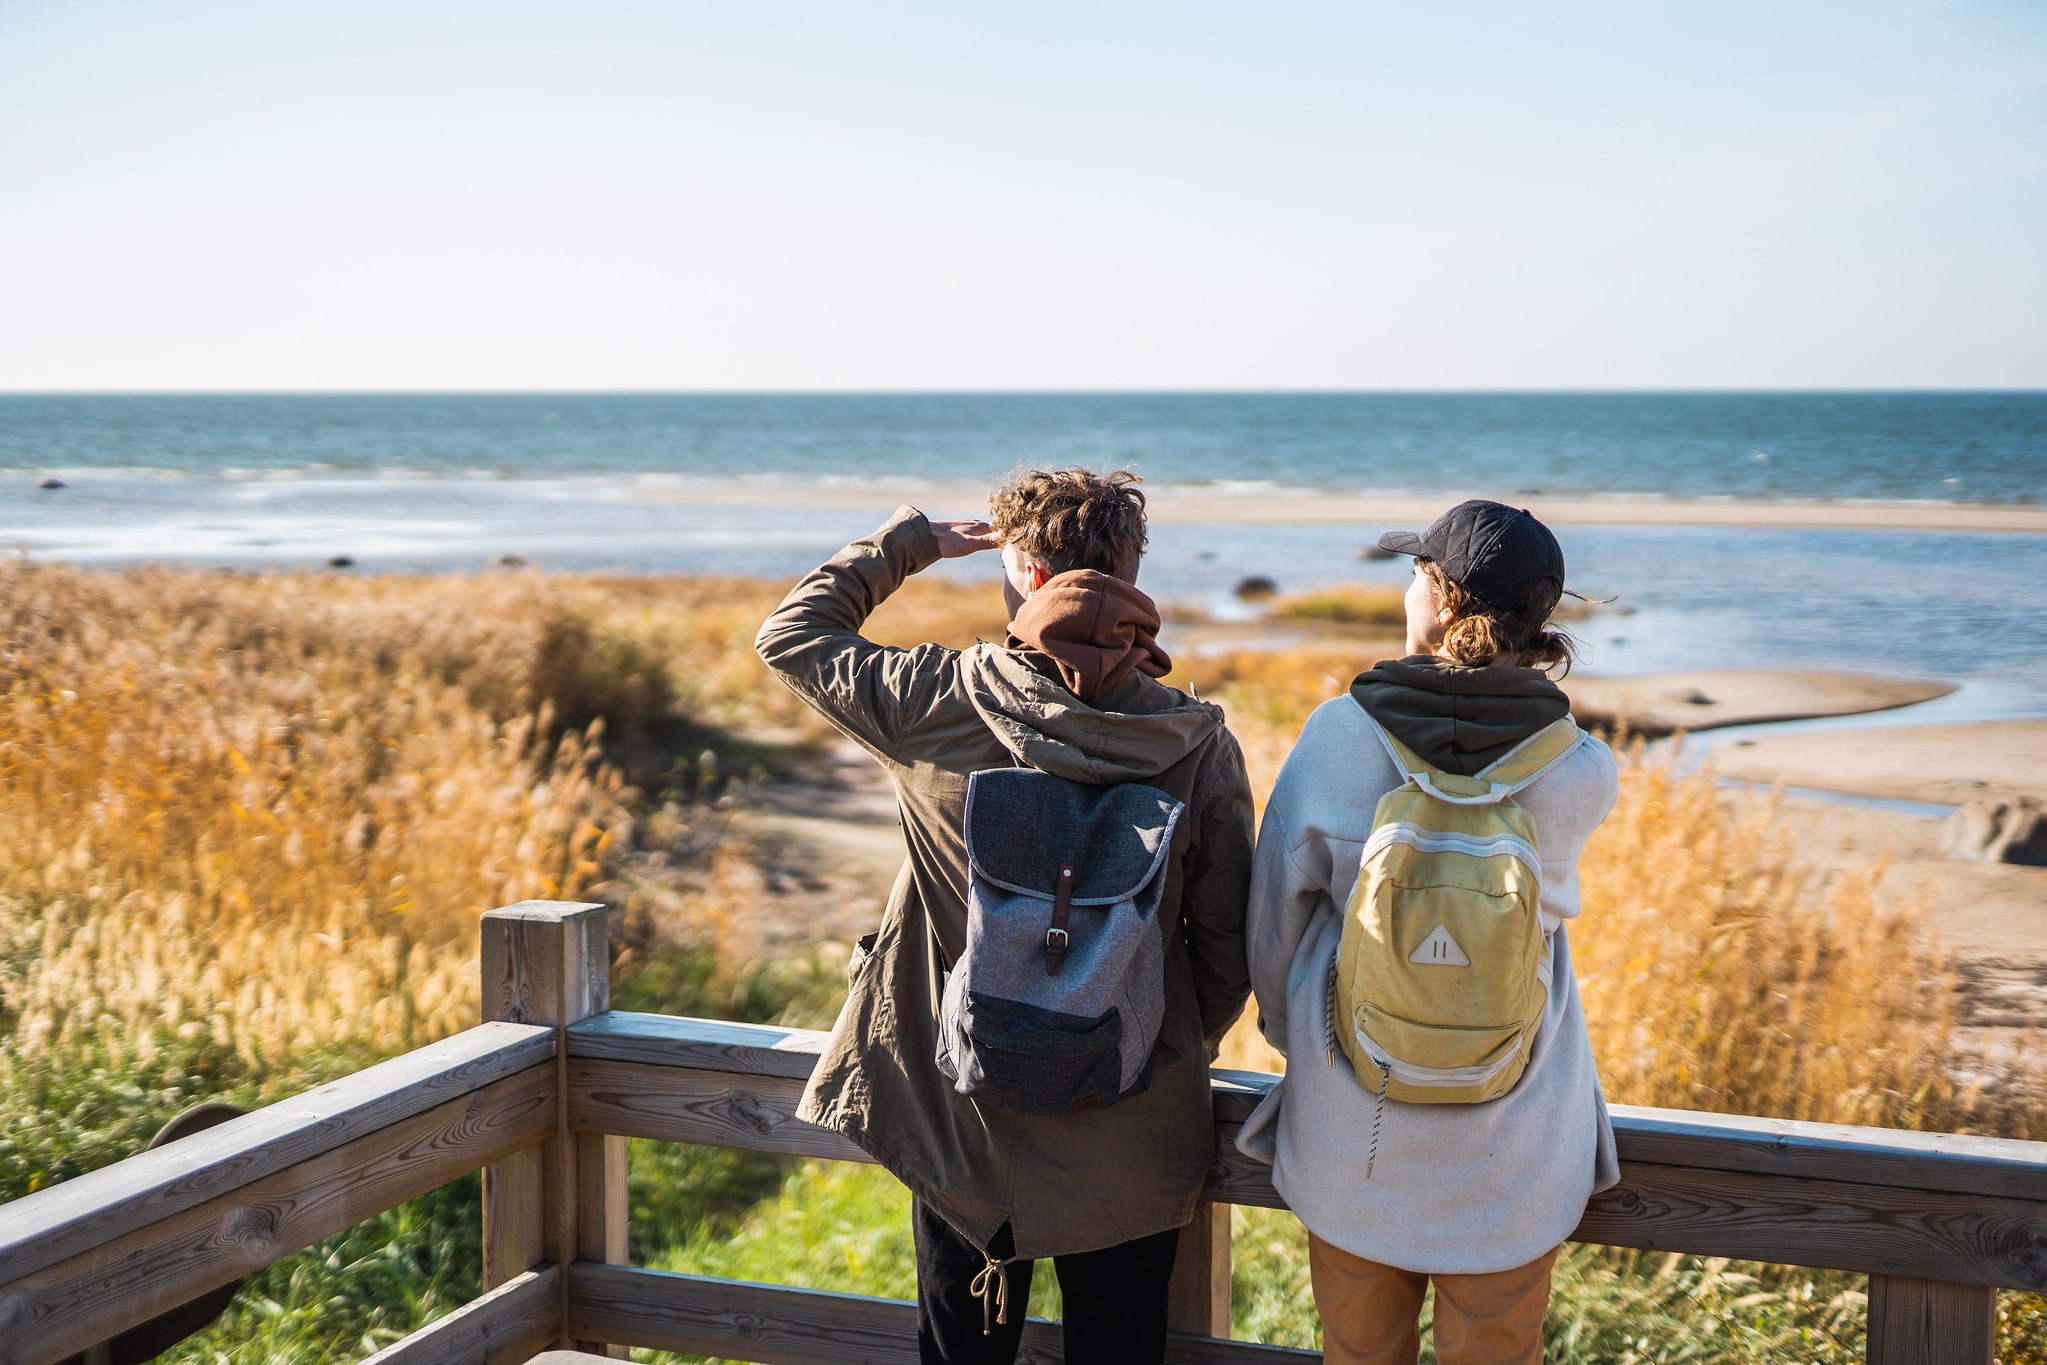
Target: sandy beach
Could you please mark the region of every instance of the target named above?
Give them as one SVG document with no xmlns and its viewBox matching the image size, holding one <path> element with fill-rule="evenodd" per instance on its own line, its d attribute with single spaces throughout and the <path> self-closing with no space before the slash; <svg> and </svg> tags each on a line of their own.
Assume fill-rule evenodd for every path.
<svg viewBox="0 0 2047 1365">
<path fill-rule="evenodd" d="M 1477 490 L 1468 495 L 1508 499 L 1555 525 L 1602 525 L 1946 530 L 2047 534 L 2047 506 L 1950 502 L 1694 499 L 1647 497 L 1555 497 L 1504 490 Z M 1152 518 L 1168 524 L 1299 524 L 1424 525 L 1465 494 L 1423 496 L 1163 484 L 1148 488 Z M 981 483 L 871 480 L 804 484 L 720 480 L 641 490 L 637 496 L 651 501 L 733 506 L 878 507 L 907 503 L 938 514 L 970 515 L 986 505 L 987 485 Z"/>
<path fill-rule="evenodd" d="M 1926 701 L 1954 692 L 1954 684 L 1849 671 L 1733 669 L 1676 671 L 1617 677 L 1575 673 L 1564 683 L 1580 723 L 1653 737 L 1733 726 L 1885 711 Z"/>
</svg>

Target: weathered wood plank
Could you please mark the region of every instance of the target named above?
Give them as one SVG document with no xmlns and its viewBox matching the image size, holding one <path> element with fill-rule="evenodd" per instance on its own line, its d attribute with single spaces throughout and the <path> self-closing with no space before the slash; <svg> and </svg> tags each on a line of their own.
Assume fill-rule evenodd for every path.
<svg viewBox="0 0 2047 1365">
<path fill-rule="evenodd" d="M 1249 1118 L 1252 1111 L 1280 1081 L 1281 1077 L 1275 1073 L 1242 1071 L 1223 1068 L 1211 1068 L 1210 1072 L 1214 1115 L 1218 1123 L 1240 1124 Z"/>
<path fill-rule="evenodd" d="M 483 1171 L 483 1286 L 488 1290 L 513 1282 L 544 1260 L 545 1188 L 543 1143 L 534 1143 L 487 1165 Z"/>
<path fill-rule="evenodd" d="M 554 1069 L 543 1065 L 495 1082 L 485 1088 L 341 1145 L 0 1287 L 0 1365 L 41 1362 L 61 1358 L 450 1181 L 553 1130 L 557 1118 Z"/>
<path fill-rule="evenodd" d="M 917 1365 L 916 1308 L 909 1302 L 691 1276 L 634 1268 L 579 1265 L 569 1268 L 571 1331 L 597 1334 L 635 1346 L 697 1353 L 770 1365 Z M 1321 1360 L 1318 1353 L 1174 1334 L 1165 1357 L 1171 1365 L 1296 1365 Z M 1065 1359 L 1058 1324 L 1032 1318 L 1026 1325 L 1018 1365 L 1052 1365 Z"/>
<path fill-rule="evenodd" d="M 1219 1119 L 1216 1126 L 1216 1145 L 1202 1196 L 1213 1202 L 1279 1209 L 1287 1208 L 1285 1201 L 1272 1186 L 1272 1166 L 1248 1156 L 1237 1149 L 1236 1140 L 1241 1124 Z"/>
<path fill-rule="evenodd" d="M 561 1272 L 557 1266 L 546 1266 L 520 1275 L 370 1357 L 363 1365 L 524 1365 L 551 1340 L 559 1313 Z"/>
<path fill-rule="evenodd" d="M 482 1010 L 486 1019 L 561 1026 L 604 1012 L 609 1008 L 609 962 L 606 907 L 600 904 L 541 901 L 526 901 L 486 912 L 482 918 L 480 968 L 483 985 Z"/>
<path fill-rule="evenodd" d="M 1941 1283 L 1925 1279 L 1873 1274 L 1869 1282 L 1866 1358 L 1873 1365 L 1992 1365 L 1995 1341 L 1996 1291 L 1981 1287 Z"/>
<path fill-rule="evenodd" d="M 794 1115 L 804 1082 L 791 1078 L 677 1070 L 634 1062 L 581 1060 L 572 1068 L 568 1098 L 570 1127 L 576 1131 L 607 1133 L 677 1142 L 734 1147 L 794 1155 L 868 1162 L 866 1154 L 842 1137 L 798 1120 Z"/>
<path fill-rule="evenodd" d="M 586 1133 L 577 1135 L 578 1151 L 579 1201 L 578 1259 L 623 1265 L 627 1258 L 629 1206 L 628 1185 L 629 1137 Z"/>
<path fill-rule="evenodd" d="M 609 940 L 607 907 L 592 903 L 529 901 L 487 912 L 481 920 L 480 991 L 485 1016 L 563 1028 L 609 1009 Z M 588 1180 L 578 1166 L 585 1147 L 567 1128 L 567 1057 L 565 1046 L 560 1050 L 554 1131 L 540 1147 L 536 1162 L 521 1158 L 486 1176 L 485 1189 L 485 1283 L 497 1284 L 543 1261 L 565 1264 L 585 1255 L 601 1258 L 612 1241 L 601 1225 L 614 1206 L 607 1192 L 611 1178 L 600 1167 Z M 591 1209 L 580 1207 L 587 1184 L 599 1197 Z M 600 1140 L 589 1148 L 601 1163 L 609 1145 Z M 557 1334 L 565 1311 L 565 1297 L 555 1314 Z M 591 1251 L 581 1245 L 586 1232 L 595 1236 Z"/>
<path fill-rule="evenodd" d="M 642 1062 L 651 1065 L 808 1079 L 828 1036 L 825 1032 L 619 1011 L 613 1011 L 573 1025 L 567 1033 L 571 1058 Z"/>
<path fill-rule="evenodd" d="M 1678 1110 L 1617 1106 L 1612 1110 L 1617 1142 L 1622 1161 L 1824 1179 L 1868 1185 L 2047 1201 L 2047 1143 L 1962 1135 L 1856 1127 Z"/>
<path fill-rule="evenodd" d="M 1228 1204 L 1205 1201 L 1197 1205 L 1193 1220 L 1180 1231 L 1168 1297 L 1168 1324 L 1172 1331 L 1199 1337 L 1229 1338 L 1231 1325 L 1231 1208 Z"/>
<path fill-rule="evenodd" d="M 547 1063 L 556 1052 L 554 1031 L 505 1023 L 472 1029 L 152 1151 L 135 1156 L 0 1206 L 0 1284 L 6 1283 L 341 1146 L 365 1134 L 408 1119 L 512 1075 Z"/>
<path fill-rule="evenodd" d="M 1595 1198 L 1575 1238 L 1601 1243 L 1869 1272 L 1904 1274 L 2015 1288 L 2047 1288 L 2047 1205 L 2031 1201 L 1624 1161 L 1622 1185 Z M 661 1068 L 635 1062 L 581 1061 L 573 1069 L 569 1100 L 573 1128 L 844 1160 L 868 1159 L 849 1142 L 794 1119 L 802 1083 L 790 1078 Z M 1285 1207 L 1270 1182 L 1270 1169 L 1234 1150 L 1235 1125 L 1223 1123 L 1205 1197 L 1218 1202 Z"/>
<path fill-rule="evenodd" d="M 2034 1202 L 1736 1172 L 1704 1170 L 1623 1162 L 1621 1184 L 1594 1197 L 1572 1240 L 1639 1248 L 2039 1291 L 2047 1289 L 2047 1207 Z"/>
<path fill-rule="evenodd" d="M 569 1138 L 576 1146 L 578 1249 L 577 1260 L 622 1266 L 627 1260 L 629 1205 L 627 1184 L 630 1140 L 624 1136 L 583 1133 Z M 575 1344 L 585 1351 L 624 1360 L 626 1353 L 623 1347 L 592 1339 L 576 1339 Z"/>
<path fill-rule="evenodd" d="M 1616 1105 L 1612 1113 L 1622 1161 L 1846 1181 L 1853 1183 L 2047 1201 L 2047 1144 L 1973 1136 L 1877 1129 Z M 570 1029 L 569 1056 L 797 1079 L 806 1078 L 826 1036 L 819 1032 L 614 1011 Z M 1213 1070 L 1217 1123 L 1240 1124 L 1280 1079 L 1273 1073 Z"/>
</svg>

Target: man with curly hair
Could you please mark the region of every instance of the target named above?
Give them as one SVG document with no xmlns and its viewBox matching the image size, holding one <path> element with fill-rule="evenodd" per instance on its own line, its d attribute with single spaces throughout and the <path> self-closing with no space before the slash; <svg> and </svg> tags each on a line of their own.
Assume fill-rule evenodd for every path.
<svg viewBox="0 0 2047 1365">
<path fill-rule="evenodd" d="M 1167 1290 L 1180 1228 L 1191 1220 L 1214 1152 L 1208 1062 L 1249 993 L 1243 926 L 1253 842 L 1253 807 L 1240 751 L 1218 708 L 1162 683 L 1172 661 L 1158 643 L 1159 611 L 1135 583 L 1147 536 L 1144 497 L 1135 475 L 1067 469 L 1019 471 L 993 494 L 989 521 L 934 521 L 909 506 L 802 580 L 760 630 L 757 651 L 794 691 L 883 764 L 897 789 L 909 854 L 877 932 L 863 939 L 851 970 L 851 992 L 797 1112 L 857 1143 L 911 1189 L 919 1284 L 919 1349 L 925 1363 L 1009 1365 L 1017 1356 L 1035 1259 L 1052 1256 L 1063 1294 L 1066 1359 L 1074 1365 L 1139 1365 L 1164 1359 Z M 1185 804 L 1173 829 L 1157 921 L 1165 938 L 1165 1010 L 1147 1087 L 1106 1107 L 1050 1116 L 1004 1109 L 963 1096 L 937 1063 L 944 979 L 966 947 L 969 870 L 963 829 L 969 778 L 977 772 L 1019 766 L 1092 786 L 1141 781 Z M 937 559 L 1000 550 L 1010 631 L 1000 646 L 885 648 L 861 636 L 862 623 L 907 578 Z"/>
</svg>

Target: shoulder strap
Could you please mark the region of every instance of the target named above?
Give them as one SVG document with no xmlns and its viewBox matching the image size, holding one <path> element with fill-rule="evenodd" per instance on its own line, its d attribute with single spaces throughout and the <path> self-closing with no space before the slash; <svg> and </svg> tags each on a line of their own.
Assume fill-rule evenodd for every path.
<svg viewBox="0 0 2047 1365">
<path fill-rule="evenodd" d="M 1535 734 L 1481 772 L 1479 776 L 1492 783 L 1507 785 L 1510 794 L 1526 786 L 1576 749 L 1586 737 L 1567 714 Z"/>
<path fill-rule="evenodd" d="M 1521 790 L 1574 750 L 1585 737 L 1569 716 L 1559 719 L 1522 742 L 1502 758 L 1472 777 L 1448 773 L 1427 763 L 1368 714 L 1366 718 L 1382 742 L 1397 769 L 1429 796 L 1456 805 L 1493 805 Z"/>
</svg>

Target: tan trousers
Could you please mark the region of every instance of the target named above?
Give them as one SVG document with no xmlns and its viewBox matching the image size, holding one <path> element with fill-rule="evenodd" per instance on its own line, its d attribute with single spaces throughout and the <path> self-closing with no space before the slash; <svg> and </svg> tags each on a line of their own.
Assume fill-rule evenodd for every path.
<svg viewBox="0 0 2047 1365">
<path fill-rule="evenodd" d="M 1557 1248 L 1521 1267 L 1489 1274 L 1429 1275 L 1397 1269 L 1347 1253 L 1310 1234 L 1310 1263 L 1313 1293 L 1323 1325 L 1325 1365 L 1416 1365 L 1420 1348 L 1418 1321 L 1428 1283 L 1435 1283 L 1434 1342 L 1439 1365 L 1542 1365 L 1544 1324 Z"/>
</svg>

